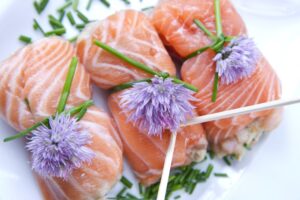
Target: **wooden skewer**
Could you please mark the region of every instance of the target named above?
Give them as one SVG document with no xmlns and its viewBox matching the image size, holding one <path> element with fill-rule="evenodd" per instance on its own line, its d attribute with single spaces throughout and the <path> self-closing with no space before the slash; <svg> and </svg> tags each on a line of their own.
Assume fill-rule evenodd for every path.
<svg viewBox="0 0 300 200">
<path fill-rule="evenodd" d="M 211 114 L 196 117 L 188 121 L 184 124 L 180 126 L 183 127 L 197 124 L 212 121 L 233 117 L 239 115 L 266 110 L 277 108 L 289 105 L 300 103 L 300 98 L 296 98 L 298 99 L 288 100 L 279 100 L 268 102 L 240 108 Z M 171 137 L 170 141 L 166 155 L 165 161 L 160 184 L 158 193 L 157 200 L 164 200 L 165 198 L 166 191 L 170 172 L 173 155 L 175 147 L 177 133 L 176 132 L 171 135 Z"/>
<path fill-rule="evenodd" d="M 158 193 L 157 200 L 164 200 L 165 198 L 168 182 L 171 166 L 174 152 L 176 141 L 177 136 L 177 132 L 175 132 L 171 134 L 170 142 L 168 148 L 166 155 L 166 157 L 164 163 L 161 180 Z"/>
</svg>

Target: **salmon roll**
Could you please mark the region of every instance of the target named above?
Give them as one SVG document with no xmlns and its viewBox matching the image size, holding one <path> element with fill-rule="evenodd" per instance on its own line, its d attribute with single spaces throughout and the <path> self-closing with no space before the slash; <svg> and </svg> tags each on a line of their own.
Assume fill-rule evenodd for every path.
<svg viewBox="0 0 300 200">
<path fill-rule="evenodd" d="M 111 54 L 94 45 L 92 41 L 96 39 L 116 49 L 127 56 L 140 62 L 148 66 L 155 71 L 167 72 L 172 76 L 176 75 L 176 70 L 172 61 L 161 41 L 153 26 L 145 15 L 137 11 L 129 10 L 125 10 L 117 13 L 99 22 L 95 22 L 85 29 L 79 38 L 77 44 L 77 52 L 81 60 L 91 75 L 93 82 L 98 86 L 105 89 L 113 87 L 126 82 L 152 77 L 141 70 L 139 70 Z M 128 121 L 128 116 L 121 107 L 121 97 L 125 90 L 110 95 L 108 102 L 111 111 L 117 125 L 124 148 L 124 153 L 128 160 L 131 167 L 142 184 L 146 185 L 150 185 L 158 181 L 161 175 L 166 153 L 170 139 L 170 132 L 166 131 L 161 136 L 150 136 L 146 133 L 139 130 L 132 122 Z M 178 134 L 172 167 L 186 165 L 193 161 L 199 161 L 204 158 L 206 151 L 207 143 L 202 125 L 197 125 L 181 129 Z"/>
<path fill-rule="evenodd" d="M 30 127 L 34 124 L 56 113 L 57 106 L 62 92 L 72 57 L 76 56 L 74 47 L 68 42 L 56 37 L 42 39 L 21 49 L 0 64 L 0 112 L 2 117 L 13 127 L 17 130 L 21 131 Z M 93 151 L 94 155 L 89 162 L 83 162 L 79 168 L 75 168 L 66 178 L 61 178 L 57 176 L 43 176 L 37 173 L 36 175 L 45 199 L 55 199 L 59 200 L 66 199 L 98 199 L 104 197 L 121 176 L 122 170 L 122 145 L 113 121 L 107 114 L 95 106 L 92 106 L 87 109 L 86 115 L 77 123 L 81 128 L 90 138 L 90 142 L 86 147 Z M 68 109 L 72 107 L 77 106 L 91 98 L 91 93 L 90 78 L 82 64 L 78 64 L 74 77 L 66 107 Z"/>
<path fill-rule="evenodd" d="M 233 61 L 231 65 L 237 74 L 246 73 L 244 77 L 234 81 L 233 80 L 236 74 L 227 74 L 228 78 L 227 80 L 219 75 L 220 80 L 216 102 L 212 102 L 212 97 L 215 78 L 215 74 L 219 68 L 222 73 L 229 69 L 224 62 L 232 53 L 232 50 L 228 50 L 226 56 L 223 49 L 219 55 L 212 48 L 208 48 L 208 50 L 185 61 L 182 66 L 181 71 L 182 79 L 187 82 L 195 86 L 199 89 L 195 96 L 199 101 L 194 104 L 199 115 L 204 115 L 266 102 L 279 99 L 281 96 L 281 88 L 279 79 L 275 72 L 264 56 L 258 51 L 257 55 L 253 56 L 257 59 L 252 71 L 239 68 L 240 66 Z M 199 20 L 213 36 L 218 35 L 216 28 L 215 5 L 213 0 L 161 0 L 152 15 L 152 22 L 156 28 L 166 45 L 170 46 L 181 58 L 185 58 L 200 49 L 213 43 L 212 38 L 204 31 L 197 27 L 194 20 Z M 281 117 L 281 109 L 269 110 L 206 123 L 204 125 L 210 148 L 220 156 L 233 155 L 239 158 L 243 155 L 247 147 L 255 143 L 264 132 L 268 132 L 272 130 L 279 124 Z M 236 52 L 241 50 L 236 43 L 242 41 L 246 49 L 250 40 L 245 39 L 247 34 L 246 27 L 243 21 L 229 0 L 220 0 L 220 14 L 222 31 L 225 36 L 235 37 L 240 39 L 234 39 L 230 42 L 226 42 L 224 48 L 237 48 Z M 250 62 L 247 58 L 249 54 L 244 56 L 235 56 L 235 59 Z M 217 60 L 221 60 L 223 63 L 217 66 Z"/>
</svg>

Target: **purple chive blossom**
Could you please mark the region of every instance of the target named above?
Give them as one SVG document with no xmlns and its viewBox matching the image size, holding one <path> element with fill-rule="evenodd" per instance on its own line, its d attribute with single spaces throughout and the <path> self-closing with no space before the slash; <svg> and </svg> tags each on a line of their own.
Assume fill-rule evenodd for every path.
<svg viewBox="0 0 300 200">
<path fill-rule="evenodd" d="M 153 77 L 150 82 L 143 82 L 135 83 L 132 88 L 125 91 L 121 96 L 121 106 L 122 110 L 128 113 L 128 120 L 133 122 L 138 127 L 140 131 L 148 133 L 150 135 L 161 135 L 164 130 L 168 129 L 175 132 L 179 127 L 181 123 L 185 122 L 188 118 L 193 116 L 193 112 L 194 106 L 191 105 L 189 101 L 193 101 L 196 99 L 192 96 L 193 92 L 191 90 L 187 89 L 180 84 L 174 84 L 171 78 L 164 79 L 159 77 Z"/>
<path fill-rule="evenodd" d="M 217 62 L 216 65 L 216 71 L 222 79 L 222 83 L 231 84 L 229 83 L 234 83 L 241 79 L 245 77 L 249 77 L 255 70 L 260 54 L 260 53 L 255 44 L 253 40 L 249 38 L 244 36 L 239 37 L 235 38 L 215 56 L 213 60 Z"/>
<path fill-rule="evenodd" d="M 90 143 L 90 137 L 88 133 L 82 130 L 79 124 L 76 119 L 72 118 L 68 115 L 56 115 L 56 118 L 50 118 L 49 123 L 49 128 L 45 125 L 40 126 L 36 130 L 32 131 L 32 136 L 28 139 L 30 140 L 26 146 L 28 150 L 32 153 L 32 168 L 39 174 L 44 177 L 51 176 L 58 177 L 66 179 L 73 169 L 80 168 L 83 162 L 90 162 L 94 155 L 94 153 L 88 148 L 84 146 Z"/>
</svg>

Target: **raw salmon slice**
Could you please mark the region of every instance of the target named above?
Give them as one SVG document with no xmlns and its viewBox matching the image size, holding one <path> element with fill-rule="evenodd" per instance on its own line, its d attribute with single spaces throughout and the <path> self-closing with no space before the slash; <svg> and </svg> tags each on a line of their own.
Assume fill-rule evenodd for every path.
<svg viewBox="0 0 300 200">
<path fill-rule="evenodd" d="M 156 70 L 167 72 L 174 76 L 176 71 L 172 61 L 154 28 L 145 15 L 139 12 L 131 10 L 125 10 L 117 13 L 100 22 L 96 22 L 88 27 L 79 38 L 77 46 L 77 53 L 87 69 L 91 74 L 92 80 L 100 87 L 105 88 L 109 88 L 128 81 L 137 80 L 149 77 L 149 75 L 142 72 L 129 65 L 112 55 L 102 50 L 98 47 L 92 44 L 93 39 L 97 39 L 115 48 L 128 56 L 141 62 Z M 156 137 L 149 137 L 145 134 L 141 133 L 132 123 L 127 122 L 127 118 L 119 107 L 119 98 L 121 93 L 120 92 L 110 96 L 108 103 L 118 127 L 121 139 L 124 145 L 125 155 L 128 159 L 131 166 L 138 177 L 143 184 L 149 185 L 157 181 L 160 177 L 167 146 L 169 143 L 169 134 L 167 131 L 162 138 Z M 174 155 L 173 167 L 186 164 L 192 161 L 197 161 L 202 160 L 206 151 L 206 139 L 201 125 L 184 128 L 177 139 L 175 157 Z"/>
<path fill-rule="evenodd" d="M 116 49 L 126 55 L 145 64 L 155 70 L 168 72 L 173 75 L 175 74 L 174 64 L 169 56 L 155 30 L 145 15 L 137 11 L 131 10 L 126 10 L 110 16 L 107 19 L 90 24 L 83 32 L 78 39 L 77 46 L 77 54 L 91 76 L 93 82 L 102 88 L 108 89 L 119 84 L 148 77 L 150 76 L 144 72 L 133 67 L 101 49 L 93 44 L 93 40 L 97 39 Z"/>
<path fill-rule="evenodd" d="M 110 96 L 109 101 L 108 99 L 109 106 L 120 132 L 120 136 L 123 142 L 124 152 L 136 175 L 142 184 L 149 185 L 158 181 L 161 175 L 165 157 L 169 143 L 171 133 L 169 131 L 165 131 L 162 135 L 162 137 L 158 136 L 150 136 L 145 133 L 141 133 L 133 124 L 127 121 L 127 115 L 120 109 L 120 96 L 122 92 L 120 92 Z M 182 129 L 178 132 L 172 165 L 172 167 L 176 167 L 189 164 L 193 161 L 201 161 L 204 157 L 206 153 L 207 143 L 203 127 L 200 125 L 189 126 Z"/>
<path fill-rule="evenodd" d="M 171 47 L 179 56 L 184 57 L 203 47 L 212 43 L 210 39 L 194 24 L 193 20 L 196 19 L 200 20 L 212 33 L 215 33 L 214 0 L 160 0 L 159 4 L 155 8 L 151 18 L 153 24 L 166 45 Z M 243 21 L 229 0 L 221 0 L 221 9 L 222 25 L 224 34 L 230 36 L 246 34 L 246 28 Z"/>
<path fill-rule="evenodd" d="M 56 109 L 65 80 L 71 59 L 75 54 L 75 49 L 70 43 L 58 38 L 47 38 L 39 41 L 20 50 L 0 64 L 0 113 L 5 120 L 17 130 L 24 130 L 44 118 L 54 114 Z M 47 178 L 37 177 L 45 198 L 51 200 L 55 199 L 59 200 L 66 199 L 94 199 L 101 198 L 105 195 L 121 176 L 122 170 L 122 145 L 114 125 L 110 117 L 103 111 L 94 106 L 89 108 L 83 119 L 79 122 L 83 128 L 87 130 L 91 135 L 92 143 L 88 146 L 97 154 L 90 164 L 85 164 L 79 169 L 74 170 L 70 177 L 66 180 L 52 177 Z M 67 107 L 76 106 L 91 98 L 90 79 L 83 66 L 79 63 L 75 74 L 69 98 L 67 103 Z"/>
<path fill-rule="evenodd" d="M 262 56 L 256 67 L 254 74 L 250 77 L 229 85 L 221 84 L 219 85 L 217 101 L 214 104 L 211 100 L 215 69 L 215 64 L 212 60 L 215 55 L 213 51 L 209 50 L 187 61 L 183 65 L 181 73 L 184 81 L 191 83 L 200 90 L 195 96 L 200 100 L 196 104 L 197 110 L 199 115 L 204 115 L 208 114 L 266 102 L 279 99 L 281 95 L 281 89 L 280 82 L 276 74 L 266 59 Z M 244 152 L 244 145 L 251 145 L 256 142 L 261 134 L 272 130 L 279 124 L 281 117 L 281 109 L 274 109 L 235 117 L 206 123 L 204 125 L 209 143 L 212 149 L 221 156 L 225 155 L 234 154 L 239 158 Z"/>
</svg>

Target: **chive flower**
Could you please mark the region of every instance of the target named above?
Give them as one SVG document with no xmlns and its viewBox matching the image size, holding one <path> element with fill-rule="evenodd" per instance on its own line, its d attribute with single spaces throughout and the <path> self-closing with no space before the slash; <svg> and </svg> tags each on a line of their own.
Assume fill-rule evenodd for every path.
<svg viewBox="0 0 300 200">
<path fill-rule="evenodd" d="M 74 169 L 81 167 L 84 162 L 90 162 L 94 156 L 94 152 L 85 146 L 91 142 L 89 134 L 85 131 L 81 129 L 80 125 L 75 118 L 73 118 L 69 115 L 61 114 L 49 119 L 49 126 L 45 125 L 40 126 L 32 132 L 32 134 L 26 147 L 32 154 L 32 168 L 40 175 L 44 177 L 52 176 L 66 179 Z"/>
<path fill-rule="evenodd" d="M 197 100 L 192 96 L 194 92 L 186 88 L 181 84 L 177 84 L 173 82 L 173 79 L 155 76 L 148 82 L 140 82 L 134 83 L 132 87 L 121 94 L 120 108 L 128 115 L 128 120 L 134 123 L 138 127 L 141 132 L 147 133 L 150 135 L 161 135 L 164 130 L 168 129 L 175 132 L 180 126 L 180 124 L 185 122 L 188 118 L 193 116 L 193 112 L 194 106 L 189 102 Z"/>
<path fill-rule="evenodd" d="M 232 39 L 230 43 L 225 47 L 215 56 L 213 60 L 216 61 L 216 71 L 219 75 L 223 84 L 229 84 L 234 83 L 243 78 L 248 77 L 254 72 L 258 61 L 260 56 L 260 53 L 255 44 L 253 40 L 245 36 L 239 36 L 239 37 Z"/>
</svg>

